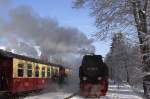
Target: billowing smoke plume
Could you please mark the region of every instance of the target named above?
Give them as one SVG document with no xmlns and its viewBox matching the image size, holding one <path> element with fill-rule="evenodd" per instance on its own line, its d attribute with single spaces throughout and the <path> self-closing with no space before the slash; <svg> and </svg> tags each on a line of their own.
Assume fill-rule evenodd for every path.
<svg viewBox="0 0 150 99">
<path fill-rule="evenodd" d="M 92 45 L 93 41 L 92 39 L 88 39 L 84 34 L 77 29 L 70 27 L 63 27 L 59 26 L 58 22 L 55 20 L 51 18 L 44 18 L 35 13 L 31 7 L 25 6 L 19 6 L 15 8 L 14 8 L 9 11 L 8 17 L 9 19 L 1 21 L 0 30 L 1 28 L 0 33 L 4 35 L 10 37 L 8 38 L 14 37 L 18 38 L 27 43 L 20 43 L 23 44 L 18 46 L 22 48 L 22 52 L 23 51 L 27 50 L 34 51 L 29 49 L 36 49 L 32 46 L 39 46 L 41 53 L 43 53 L 49 56 L 61 53 L 71 53 L 78 54 L 93 53 L 95 50 L 94 46 Z M 29 53 L 28 51 L 28 54 L 30 54 L 33 52 Z M 15 47 L 15 48 L 19 49 L 16 47 Z M 37 55 L 32 55 L 35 56 Z"/>
<path fill-rule="evenodd" d="M 10 4 L 11 0 L 0 0 L 0 6 L 5 6 Z"/>
</svg>

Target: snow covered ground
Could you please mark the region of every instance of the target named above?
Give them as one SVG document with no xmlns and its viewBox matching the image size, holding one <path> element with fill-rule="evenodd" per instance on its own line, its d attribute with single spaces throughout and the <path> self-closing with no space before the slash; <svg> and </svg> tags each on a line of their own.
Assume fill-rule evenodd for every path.
<svg viewBox="0 0 150 99">
<path fill-rule="evenodd" d="M 130 86 L 127 84 L 123 84 L 118 87 L 118 85 L 111 85 L 109 86 L 109 90 L 107 95 L 106 98 L 103 99 L 144 99 L 143 96 L 143 94 L 139 94 L 133 91 L 131 87 L 132 86 Z"/>
<path fill-rule="evenodd" d="M 130 85 L 123 83 L 125 84 L 121 84 L 118 88 L 118 86 L 112 83 L 109 85 L 109 90 L 106 96 L 104 97 L 99 98 L 102 99 L 144 99 L 143 96 L 143 94 L 139 94 L 133 91 L 131 87 L 132 86 L 128 86 Z M 66 91 L 66 88 L 71 88 L 68 86 L 66 86 L 65 89 L 62 89 L 58 91 L 54 92 L 50 92 L 34 96 L 30 96 L 23 99 L 64 99 L 64 98 L 69 96 L 75 92 L 75 90 L 76 90 L 78 89 L 73 89 L 69 91 Z M 71 98 L 69 99 L 84 99 L 83 97 L 75 96 Z"/>
</svg>

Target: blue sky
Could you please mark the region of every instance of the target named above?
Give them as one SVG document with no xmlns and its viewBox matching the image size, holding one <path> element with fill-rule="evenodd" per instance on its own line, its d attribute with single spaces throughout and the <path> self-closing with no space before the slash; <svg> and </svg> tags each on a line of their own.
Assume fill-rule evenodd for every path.
<svg viewBox="0 0 150 99">
<path fill-rule="evenodd" d="M 79 9 L 79 10 L 71 8 L 73 7 L 73 5 L 72 0 L 12 0 L 12 6 L 15 7 L 19 5 L 28 5 L 32 7 L 35 11 L 37 13 L 41 16 L 44 17 L 50 17 L 57 20 L 60 25 L 63 26 L 69 26 L 77 28 L 85 34 L 90 38 L 96 31 L 96 29 L 94 25 L 94 17 L 89 16 L 89 9 L 83 8 L 85 9 Z M 102 54 L 104 57 L 109 50 L 109 45 L 111 45 L 107 42 L 105 41 L 103 42 L 95 42 L 94 44 L 96 48 L 96 53 L 98 54 Z"/>
</svg>

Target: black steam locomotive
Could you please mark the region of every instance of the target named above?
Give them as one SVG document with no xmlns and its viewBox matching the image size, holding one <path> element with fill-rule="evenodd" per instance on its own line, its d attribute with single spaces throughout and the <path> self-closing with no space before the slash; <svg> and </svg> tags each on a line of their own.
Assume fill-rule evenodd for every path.
<svg viewBox="0 0 150 99">
<path fill-rule="evenodd" d="M 83 58 L 82 63 L 79 69 L 80 86 L 80 94 L 81 96 L 90 97 L 97 96 L 95 97 L 105 96 L 108 88 L 108 69 L 107 65 L 103 62 L 102 57 L 101 55 L 85 55 Z"/>
</svg>

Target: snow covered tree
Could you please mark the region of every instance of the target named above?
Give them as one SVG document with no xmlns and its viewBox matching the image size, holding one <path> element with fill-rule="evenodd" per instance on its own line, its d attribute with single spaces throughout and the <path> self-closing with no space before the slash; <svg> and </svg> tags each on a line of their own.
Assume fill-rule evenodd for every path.
<svg viewBox="0 0 150 99">
<path fill-rule="evenodd" d="M 128 56 L 127 47 L 125 43 L 125 39 L 122 33 L 117 33 L 115 34 L 114 35 L 114 36 L 112 40 L 111 50 L 109 54 L 108 54 L 106 58 L 106 62 L 110 68 L 109 72 L 110 71 L 111 78 L 113 78 L 115 80 L 125 81 L 129 82 L 129 78 L 128 65 Z"/>
<path fill-rule="evenodd" d="M 105 61 L 108 64 L 110 73 L 110 78 L 116 80 L 116 81 L 120 80 L 122 81 L 126 81 L 130 84 L 135 86 L 138 85 L 142 85 L 142 80 L 143 74 L 141 68 L 142 63 L 141 60 L 140 48 L 136 45 L 131 44 L 125 37 L 122 33 L 116 33 L 113 38 L 112 41 L 111 49 L 109 53 L 107 55 Z"/>
<path fill-rule="evenodd" d="M 128 46 L 128 69 L 130 80 L 129 81 L 131 85 L 135 86 L 142 87 L 142 82 L 143 76 L 144 76 L 141 67 L 142 69 L 141 55 L 139 46 L 131 44 L 129 48 Z"/>
<path fill-rule="evenodd" d="M 79 8 L 85 6 L 83 5 L 88 5 L 88 7 L 90 7 L 92 13 L 91 13 L 95 18 L 96 19 L 95 23 L 100 32 L 96 33 L 96 37 L 100 38 L 104 38 L 109 36 L 112 35 L 113 31 L 130 31 L 129 34 L 132 34 L 137 33 L 137 35 L 139 39 L 140 49 L 142 54 L 146 54 L 150 52 L 149 45 L 145 44 L 145 40 L 147 39 L 147 35 L 149 38 L 150 28 L 150 22 L 149 24 L 150 16 L 150 0 L 75 0 L 75 2 L 74 3 L 76 8 Z M 148 65 L 144 63 L 146 67 Z"/>
</svg>

